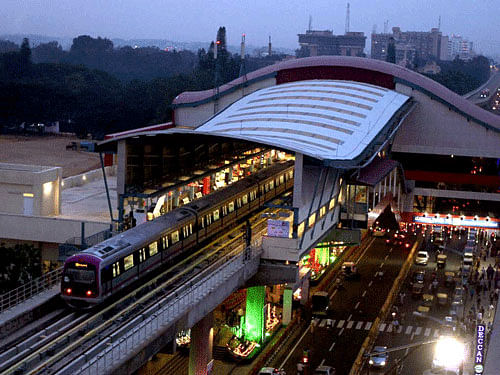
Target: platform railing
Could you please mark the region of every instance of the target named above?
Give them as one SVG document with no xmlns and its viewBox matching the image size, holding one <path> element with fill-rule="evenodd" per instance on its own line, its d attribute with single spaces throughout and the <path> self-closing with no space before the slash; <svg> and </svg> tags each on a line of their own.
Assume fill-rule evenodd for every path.
<svg viewBox="0 0 500 375">
<path fill-rule="evenodd" d="M 246 262 L 261 255 L 261 249 L 248 249 L 243 251 L 237 250 L 217 261 L 174 291 L 161 302 L 161 307 L 157 308 L 155 312 L 150 314 L 143 314 L 148 317 L 133 327 L 123 336 L 111 344 L 102 352 L 88 362 L 75 373 L 89 375 L 106 373 L 122 362 L 128 356 L 149 339 L 173 323 L 192 306 L 201 301 L 209 294 L 242 271 L 245 267 Z M 252 241 L 253 247 L 260 241 Z"/>
<path fill-rule="evenodd" d="M 12 308 L 21 303 L 44 291 L 53 287 L 61 282 L 62 270 L 62 266 L 41 276 L 22 285 L 17 288 L 0 295 L 0 313 Z"/>
</svg>

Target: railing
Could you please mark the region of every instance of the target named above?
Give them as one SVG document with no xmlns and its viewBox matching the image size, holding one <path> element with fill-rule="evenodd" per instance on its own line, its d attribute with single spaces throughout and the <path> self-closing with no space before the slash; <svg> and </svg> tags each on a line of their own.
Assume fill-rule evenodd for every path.
<svg viewBox="0 0 500 375">
<path fill-rule="evenodd" d="M 20 286 L 0 296 L 0 313 L 15 306 L 40 293 L 48 289 L 61 282 L 62 271 L 62 267 L 57 269 L 44 274 L 44 275 Z"/>
<path fill-rule="evenodd" d="M 146 312 L 142 314 L 145 318 L 142 322 L 134 324 L 124 336 L 114 342 L 109 342 L 107 348 L 87 363 L 75 373 L 82 374 L 100 374 L 108 372 L 118 365 L 139 348 L 144 340 L 148 340 L 155 336 L 160 331 L 165 329 L 196 304 L 200 302 L 210 293 L 217 289 L 221 285 L 243 271 L 247 261 L 259 255 L 261 251 L 248 249 L 244 251 L 236 250 L 215 262 L 189 281 L 168 295 L 164 300 L 158 303 L 162 306 L 155 305 L 150 312 Z"/>
</svg>

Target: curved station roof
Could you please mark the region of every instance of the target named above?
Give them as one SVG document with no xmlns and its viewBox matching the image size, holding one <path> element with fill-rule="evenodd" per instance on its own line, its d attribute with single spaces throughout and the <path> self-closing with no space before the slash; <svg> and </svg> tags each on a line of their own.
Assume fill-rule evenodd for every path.
<svg viewBox="0 0 500 375">
<path fill-rule="evenodd" d="M 214 135 L 247 140 L 298 152 L 323 160 L 351 160 L 357 157 L 373 140 L 403 105 L 409 100 L 408 96 L 380 87 L 359 82 L 332 80 L 308 80 L 288 83 L 261 89 L 240 99 L 193 131 Z"/>
</svg>

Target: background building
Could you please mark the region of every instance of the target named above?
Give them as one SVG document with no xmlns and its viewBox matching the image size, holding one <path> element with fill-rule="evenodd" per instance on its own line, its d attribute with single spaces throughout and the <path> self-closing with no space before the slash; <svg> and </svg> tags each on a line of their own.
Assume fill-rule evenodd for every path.
<svg viewBox="0 0 500 375">
<path fill-rule="evenodd" d="M 448 60 L 453 60 L 457 57 L 462 60 L 471 60 L 475 55 L 473 48 L 473 43 L 469 41 L 458 35 L 453 35 L 449 38 L 447 48 Z"/>
<path fill-rule="evenodd" d="M 363 32 L 347 32 L 343 35 L 334 35 L 331 30 L 317 31 L 319 30 L 307 30 L 305 34 L 298 34 L 299 39 L 299 43 L 301 47 L 299 51 L 299 57 L 326 55 L 357 56 L 364 56 L 364 50 L 366 41 L 366 37 Z"/>
</svg>

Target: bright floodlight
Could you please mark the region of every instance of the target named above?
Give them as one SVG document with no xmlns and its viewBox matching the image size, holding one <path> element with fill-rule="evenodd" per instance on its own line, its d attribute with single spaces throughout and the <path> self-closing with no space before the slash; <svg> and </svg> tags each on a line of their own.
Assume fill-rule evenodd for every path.
<svg viewBox="0 0 500 375">
<path fill-rule="evenodd" d="M 459 367 L 463 361 L 465 353 L 465 349 L 464 344 L 453 337 L 441 337 L 436 344 L 435 349 L 433 364 L 436 367 L 447 369 L 455 369 Z"/>
</svg>

